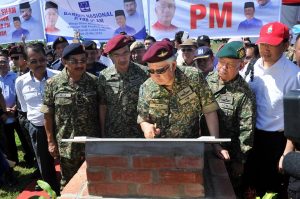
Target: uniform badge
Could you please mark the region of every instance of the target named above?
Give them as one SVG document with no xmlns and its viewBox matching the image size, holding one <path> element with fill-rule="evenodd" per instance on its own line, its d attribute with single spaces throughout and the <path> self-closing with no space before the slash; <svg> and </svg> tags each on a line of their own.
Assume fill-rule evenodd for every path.
<svg viewBox="0 0 300 199">
<path fill-rule="evenodd" d="M 168 53 L 168 51 L 164 50 L 162 50 L 157 56 L 161 58 L 165 57 Z"/>
<path fill-rule="evenodd" d="M 272 25 L 268 27 L 267 32 L 269 34 L 271 34 L 273 31 L 273 26 Z"/>
<path fill-rule="evenodd" d="M 241 59 L 244 57 L 245 57 L 246 53 L 244 47 L 242 47 L 237 50 L 238 58 Z"/>
<path fill-rule="evenodd" d="M 63 40 L 63 38 L 61 37 L 59 37 L 59 41 L 62 42 Z"/>
</svg>

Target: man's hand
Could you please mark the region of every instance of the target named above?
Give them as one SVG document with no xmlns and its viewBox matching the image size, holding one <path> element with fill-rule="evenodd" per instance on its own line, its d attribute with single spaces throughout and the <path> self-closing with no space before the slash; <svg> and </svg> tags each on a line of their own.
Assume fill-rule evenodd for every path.
<svg viewBox="0 0 300 199">
<path fill-rule="evenodd" d="M 144 137 L 147 139 L 153 139 L 155 136 L 160 134 L 160 129 L 158 128 L 156 128 L 156 124 L 152 124 L 147 122 L 143 122 L 140 124 L 142 129 L 144 133 Z"/>
<path fill-rule="evenodd" d="M 230 157 L 228 151 L 222 148 L 220 144 L 213 144 L 213 147 L 216 154 L 219 158 L 224 160 L 226 161 L 230 160 Z"/>
<path fill-rule="evenodd" d="M 48 150 L 50 154 L 53 158 L 55 158 L 59 156 L 57 144 L 54 142 L 48 142 Z"/>
</svg>

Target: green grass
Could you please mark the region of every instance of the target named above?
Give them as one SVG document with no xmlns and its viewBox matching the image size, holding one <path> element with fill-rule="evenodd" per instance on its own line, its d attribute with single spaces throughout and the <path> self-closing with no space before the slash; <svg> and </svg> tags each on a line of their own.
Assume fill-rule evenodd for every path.
<svg viewBox="0 0 300 199">
<path fill-rule="evenodd" d="M 0 198 L 3 199 L 14 199 L 18 197 L 18 196 L 24 189 L 32 180 L 30 177 L 33 172 L 36 169 L 32 168 L 26 168 L 21 166 L 25 164 L 25 163 L 23 159 L 24 154 L 22 150 L 21 144 L 17 135 L 18 134 L 15 134 L 16 138 L 16 141 L 18 149 L 18 155 L 20 163 L 19 166 L 14 167 L 14 173 L 17 179 L 18 179 L 18 183 L 12 187 L 4 186 L 0 188 Z"/>
</svg>

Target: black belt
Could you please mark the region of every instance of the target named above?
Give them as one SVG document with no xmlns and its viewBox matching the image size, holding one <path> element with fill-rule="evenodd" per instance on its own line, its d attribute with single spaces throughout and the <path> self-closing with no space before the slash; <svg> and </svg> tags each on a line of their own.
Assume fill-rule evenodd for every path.
<svg viewBox="0 0 300 199">
<path fill-rule="evenodd" d="M 284 133 L 284 131 L 266 131 L 259 129 L 255 128 L 255 131 L 261 133 Z"/>
</svg>

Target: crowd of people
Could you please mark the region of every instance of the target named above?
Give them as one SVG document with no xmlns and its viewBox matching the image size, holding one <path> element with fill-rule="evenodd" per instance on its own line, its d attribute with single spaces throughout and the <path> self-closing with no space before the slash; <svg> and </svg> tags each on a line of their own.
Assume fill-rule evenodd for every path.
<svg viewBox="0 0 300 199">
<path fill-rule="evenodd" d="M 288 176 L 282 173 L 282 161 L 289 152 L 300 150 L 299 145 L 284 136 L 284 123 L 283 96 L 292 89 L 300 89 L 300 35 L 296 39 L 296 43 L 291 48 L 289 29 L 282 23 L 274 22 L 262 26 L 258 40 L 254 44 L 247 38 L 232 38 L 219 46 L 217 52 L 212 52 L 210 36 L 202 35 L 195 39 L 189 38 L 185 31 L 178 31 L 172 40 L 166 38 L 160 41 L 149 35 L 142 41 L 137 41 L 125 32 L 115 35 L 106 43 L 100 47 L 93 41 L 74 39 L 71 44 L 63 37 L 58 37 L 51 46 L 46 46 L 42 43 L 16 44 L 0 50 L 0 115 L 1 119 L 0 144 L 0 186 L 7 185 L 12 186 L 18 182 L 14 174 L 13 166 L 19 163 L 14 131 L 18 134 L 25 154 L 24 160 L 27 167 L 36 167 L 36 176 L 50 184 L 52 188 L 58 195 L 85 160 L 84 144 L 63 142 L 60 140 L 83 136 L 109 138 L 196 138 L 205 135 L 232 139 L 229 143 L 213 144 L 214 153 L 224 161 L 237 198 L 252 198 L 263 195 L 269 191 L 278 193 L 279 198 L 298 198 L 300 193 L 299 179 L 293 178 L 288 188 Z M 60 183 L 55 174 L 54 160 L 59 160 L 61 171 Z M 292 50 L 294 60 L 288 60 L 287 50 Z"/>
</svg>

